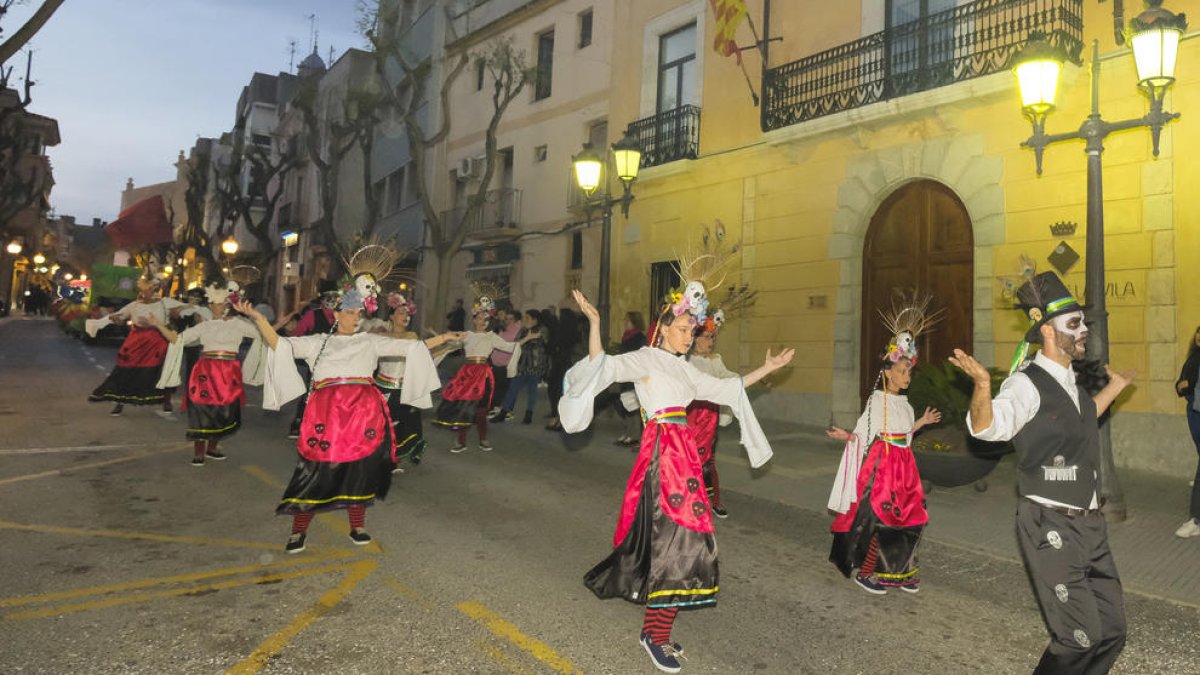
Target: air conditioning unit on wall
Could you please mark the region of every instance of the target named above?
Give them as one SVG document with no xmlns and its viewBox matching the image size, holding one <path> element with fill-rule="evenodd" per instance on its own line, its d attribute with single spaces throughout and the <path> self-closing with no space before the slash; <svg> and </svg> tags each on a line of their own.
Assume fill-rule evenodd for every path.
<svg viewBox="0 0 1200 675">
<path fill-rule="evenodd" d="M 460 181 L 466 181 L 480 177 L 483 171 L 486 159 L 484 156 L 476 157 L 468 157 L 459 158 L 458 165 L 456 169 L 456 178 Z"/>
</svg>

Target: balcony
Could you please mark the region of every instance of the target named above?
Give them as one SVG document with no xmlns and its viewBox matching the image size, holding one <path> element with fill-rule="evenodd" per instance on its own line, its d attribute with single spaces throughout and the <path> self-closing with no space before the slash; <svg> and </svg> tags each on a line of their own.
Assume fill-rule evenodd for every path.
<svg viewBox="0 0 1200 675">
<path fill-rule="evenodd" d="M 464 225 L 467 240 L 490 244 L 509 240 L 520 233 L 518 225 L 521 214 L 522 190 L 503 188 L 485 192 L 483 204 Z M 452 226 L 457 226 L 463 218 L 466 206 L 442 212 L 443 223 Z"/>
<path fill-rule="evenodd" d="M 640 168 L 648 168 L 683 159 L 697 159 L 699 152 L 700 107 L 692 105 L 685 105 L 631 123 L 628 127 L 626 133 L 638 142 L 642 152 Z"/>
<path fill-rule="evenodd" d="M 979 0 L 955 7 L 768 70 L 763 83 L 763 130 L 770 131 L 870 104 L 1010 70 L 1014 59 L 1032 32 L 1041 31 L 1076 64 L 1081 64 L 1083 0 Z"/>
</svg>

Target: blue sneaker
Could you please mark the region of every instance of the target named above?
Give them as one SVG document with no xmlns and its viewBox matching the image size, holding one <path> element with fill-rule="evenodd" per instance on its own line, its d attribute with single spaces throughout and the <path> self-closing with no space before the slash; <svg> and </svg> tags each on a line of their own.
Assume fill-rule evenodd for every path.
<svg viewBox="0 0 1200 675">
<path fill-rule="evenodd" d="M 854 582 L 866 592 L 877 595 L 885 595 L 887 592 L 886 588 L 869 577 L 861 576 L 856 576 Z"/>
<path fill-rule="evenodd" d="M 681 655 L 676 649 L 674 644 L 670 644 L 658 645 L 653 643 L 648 635 L 642 635 L 640 639 L 641 644 L 650 656 L 656 668 L 664 672 L 673 673 L 677 673 L 682 669 L 677 657 Z"/>
</svg>

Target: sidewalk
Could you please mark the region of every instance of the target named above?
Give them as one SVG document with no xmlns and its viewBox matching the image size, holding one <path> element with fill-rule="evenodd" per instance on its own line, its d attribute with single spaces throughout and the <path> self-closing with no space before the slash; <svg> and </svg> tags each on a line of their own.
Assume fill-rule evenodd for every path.
<svg viewBox="0 0 1200 675">
<path fill-rule="evenodd" d="M 1128 520 L 1110 527 L 1110 542 L 1126 591 L 1200 609 L 1200 538 L 1180 539 L 1173 532 L 1185 518 L 1189 492 L 1188 477 L 1168 478 L 1124 469 L 1119 475 L 1127 503 Z M 748 495 L 823 514 L 842 448 L 825 436 L 821 428 L 763 420 L 763 426 L 776 455 L 762 470 L 751 470 L 737 440 L 737 427 L 721 429 L 717 455 L 723 493 L 732 494 L 731 518 L 736 518 L 737 494 Z M 924 535 L 937 543 L 1020 563 L 1015 534 L 1014 516 L 1017 502 L 1014 455 L 1006 456 L 986 479 L 987 489 L 980 493 L 972 485 L 956 488 L 934 487 L 926 497 L 931 521 Z M 633 453 L 610 444 L 620 434 L 617 422 L 606 416 L 597 417 L 590 440 L 566 438 L 567 445 L 587 444 L 588 451 L 616 463 L 631 464 Z M 519 436 L 534 443 L 547 437 L 539 414 L 534 425 L 508 424 L 493 427 L 499 434 Z"/>
</svg>

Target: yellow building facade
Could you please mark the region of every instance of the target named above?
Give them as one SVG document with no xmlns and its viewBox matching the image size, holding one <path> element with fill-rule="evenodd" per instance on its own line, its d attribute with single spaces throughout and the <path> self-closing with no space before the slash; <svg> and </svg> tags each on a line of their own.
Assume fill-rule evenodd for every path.
<svg viewBox="0 0 1200 675">
<path fill-rule="evenodd" d="M 1078 0 L 948 1 L 945 13 L 920 17 L 924 31 L 904 34 L 898 6 L 930 3 L 798 0 L 770 2 L 769 55 L 770 77 L 763 78 L 760 52 L 743 51 L 745 74 L 763 102 L 756 107 L 738 61 L 712 51 L 716 27 L 710 3 L 699 0 L 620 0 L 615 16 L 610 121 L 651 129 L 651 143 L 677 143 L 666 114 L 677 78 L 695 78 L 677 92 L 698 108 L 698 147 L 684 158 L 643 167 L 629 219 L 618 219 L 614 231 L 612 314 L 652 307 L 663 267 L 704 225 L 720 219 L 740 249 L 729 280 L 746 282 L 759 292 L 756 306 L 727 325 L 717 345 L 727 361 L 746 370 L 761 362 L 765 349 L 791 346 L 799 350 L 790 372 L 777 377 L 755 404 L 768 417 L 808 423 L 852 425 L 873 375 L 874 354 L 885 347 L 876 311 L 891 289 L 916 286 L 933 291 L 947 312 L 934 353 L 961 346 L 990 366 L 1007 367 L 1026 327 L 1004 279 L 1020 275 L 1022 255 L 1035 260 L 1039 271 L 1059 269 L 1081 299 L 1084 292 L 1087 181 L 1083 141 L 1048 147 L 1039 177 L 1033 151 L 1019 146 L 1032 132 L 1021 112 L 1010 56 L 1032 29 L 1045 29 L 1077 47 L 1081 62 L 1067 64 L 1059 81 L 1058 107 L 1046 122 L 1049 133 L 1074 131 L 1090 112 L 1089 71 L 1092 41 L 1098 40 L 1101 61 L 1100 110 L 1108 121 L 1141 117 L 1150 105 L 1138 88 L 1131 49 L 1115 44 L 1112 4 Z M 1111 364 L 1138 371 L 1136 386 L 1119 401 L 1112 421 L 1117 464 L 1180 474 L 1191 472 L 1195 457 L 1174 383 L 1200 317 L 1200 293 L 1187 274 L 1200 264 L 1200 195 L 1191 189 L 1200 166 L 1189 158 L 1200 149 L 1200 42 L 1188 34 L 1180 45 L 1176 81 L 1166 96 L 1166 109 L 1183 114 L 1162 131 L 1160 156 L 1154 159 L 1147 128 L 1115 133 L 1105 143 L 1103 176 Z M 667 40 L 690 27 L 695 52 L 681 60 Z M 749 15 L 760 35 L 766 28 L 762 0 L 748 1 Z M 1170 11 L 1200 15 L 1200 1 L 1170 0 Z M 736 31 L 739 46 L 756 42 L 748 23 Z"/>
</svg>

